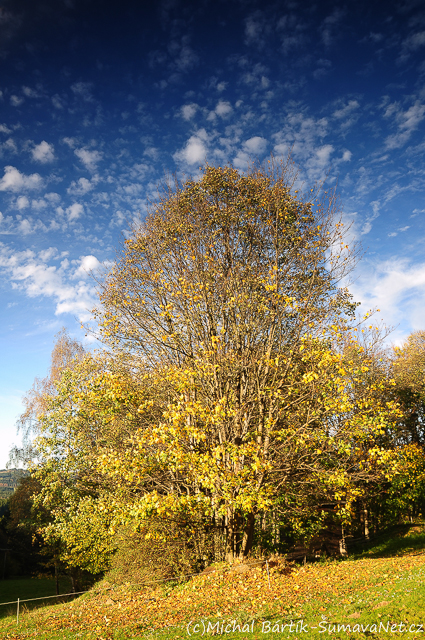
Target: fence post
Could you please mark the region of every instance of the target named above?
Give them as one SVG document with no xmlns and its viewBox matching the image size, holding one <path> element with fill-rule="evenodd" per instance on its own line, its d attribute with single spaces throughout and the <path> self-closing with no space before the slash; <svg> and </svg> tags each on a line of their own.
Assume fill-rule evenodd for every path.
<svg viewBox="0 0 425 640">
<path fill-rule="evenodd" d="M 19 603 L 20 601 L 18 597 L 17 604 L 17 626 L 19 622 Z"/>
<path fill-rule="evenodd" d="M 269 589 L 271 588 L 270 581 L 270 577 L 268 564 L 268 560 L 266 560 L 266 566 L 268 578 Z"/>
</svg>

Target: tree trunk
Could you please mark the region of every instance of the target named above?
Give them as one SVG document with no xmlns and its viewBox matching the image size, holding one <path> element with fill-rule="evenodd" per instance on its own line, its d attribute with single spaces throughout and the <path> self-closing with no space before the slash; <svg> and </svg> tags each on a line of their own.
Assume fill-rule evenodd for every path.
<svg viewBox="0 0 425 640">
<path fill-rule="evenodd" d="M 255 514 L 249 513 L 246 517 L 242 517 L 237 514 L 233 514 L 228 518 L 227 525 L 226 556 L 226 562 L 233 563 L 237 559 L 245 560 L 252 548 L 253 543 L 255 520 Z"/>
<path fill-rule="evenodd" d="M 58 565 L 56 561 L 55 564 L 55 579 L 56 595 L 59 595 L 59 576 Z"/>
<path fill-rule="evenodd" d="M 247 517 L 244 529 L 242 543 L 240 553 L 240 558 L 246 558 L 251 550 L 253 544 L 255 521 L 255 517 L 253 513 L 249 513 Z"/>
<path fill-rule="evenodd" d="M 226 561 L 231 564 L 232 564 L 237 556 L 237 533 L 238 533 L 234 515 L 229 515 L 227 519 L 226 536 Z"/>
<path fill-rule="evenodd" d="M 72 587 L 72 593 L 76 593 L 81 591 L 81 587 L 79 579 L 79 569 L 75 568 L 71 568 L 70 575 Z"/>
<path fill-rule="evenodd" d="M 368 514 L 368 510 L 366 509 L 364 509 L 364 535 L 367 540 L 369 540 L 369 531 Z"/>
</svg>

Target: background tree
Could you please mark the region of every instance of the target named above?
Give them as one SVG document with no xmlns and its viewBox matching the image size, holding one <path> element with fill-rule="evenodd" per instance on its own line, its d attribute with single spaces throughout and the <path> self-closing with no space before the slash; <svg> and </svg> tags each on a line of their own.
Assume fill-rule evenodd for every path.
<svg viewBox="0 0 425 640">
<path fill-rule="evenodd" d="M 418 331 L 411 334 L 401 347 L 395 347 L 392 362 L 392 371 L 396 384 L 395 392 L 403 407 L 403 418 L 402 423 L 403 427 L 400 431 L 400 437 L 407 443 L 414 443 L 423 447 L 425 443 L 425 331 Z"/>
<path fill-rule="evenodd" d="M 425 440 L 425 331 L 418 331 L 411 334 L 400 347 L 395 347 L 387 356 L 389 371 L 394 380 L 394 385 L 390 390 L 392 397 L 396 399 L 400 405 L 400 417 L 395 425 L 388 442 L 388 465 L 387 482 L 383 487 L 385 494 L 379 499 L 378 509 L 382 514 L 385 522 L 397 522 L 410 520 L 424 510 L 425 502 L 424 448 Z"/>
<path fill-rule="evenodd" d="M 69 567 L 80 567 L 96 574 L 106 569 L 111 555 L 115 548 L 113 541 L 115 530 L 121 514 L 129 505 L 125 502 L 123 489 L 119 492 L 113 477 L 109 479 L 98 473 L 98 461 L 105 447 L 112 447 L 119 457 L 134 430 L 133 420 L 138 416 L 137 410 L 140 400 L 128 374 L 117 371 L 116 366 L 103 354 L 87 354 L 69 369 L 64 369 L 54 384 L 54 392 L 44 399 L 43 405 L 44 411 L 38 415 L 38 435 L 34 442 L 34 446 L 41 463 L 34 472 L 42 487 L 36 499 L 36 506 L 47 508 L 53 516 L 48 525 L 42 528 L 45 542 L 60 547 L 60 560 Z"/>
<path fill-rule="evenodd" d="M 44 379 L 35 378 L 32 388 L 22 400 L 25 408 L 17 423 L 18 430 L 22 435 L 23 446 L 12 450 L 10 456 L 11 464 L 30 464 L 34 457 L 35 453 L 32 447 L 32 438 L 39 433 L 39 416 L 43 414 L 47 404 L 55 393 L 55 383 L 59 381 L 64 370 L 72 368 L 84 355 L 84 349 L 80 342 L 72 339 L 64 327 L 55 337 L 55 343 L 52 352 L 48 375 Z"/>
</svg>

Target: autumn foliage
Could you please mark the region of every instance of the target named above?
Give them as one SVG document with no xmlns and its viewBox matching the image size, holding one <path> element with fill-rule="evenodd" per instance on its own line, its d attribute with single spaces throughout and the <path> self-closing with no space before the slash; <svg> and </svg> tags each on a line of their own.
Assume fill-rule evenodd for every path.
<svg viewBox="0 0 425 640">
<path fill-rule="evenodd" d="M 145 222 L 132 231 L 118 259 L 100 283 L 100 304 L 94 313 L 106 349 L 93 354 L 76 353 L 71 365 L 52 373 L 49 384 L 38 385 L 28 415 L 36 416 L 38 465 L 35 472 L 42 487 L 37 499 L 53 516 L 43 528 L 45 539 L 60 542 L 63 561 L 96 572 L 104 571 L 127 530 L 160 550 L 167 541 L 176 541 L 172 572 L 202 567 L 213 560 L 242 558 L 271 548 L 280 552 L 298 538 L 306 542 L 322 527 L 326 504 L 347 527 L 358 504 L 385 489 L 400 467 L 408 465 L 408 453 L 394 457 L 402 409 L 390 371 L 357 340 L 356 306 L 344 284 L 356 257 L 347 245 L 334 194 L 312 192 L 305 198 L 293 189 L 290 166 L 271 163 L 265 167 L 252 167 L 244 176 L 232 167 L 206 167 L 200 178 L 169 187 L 153 206 Z"/>
</svg>

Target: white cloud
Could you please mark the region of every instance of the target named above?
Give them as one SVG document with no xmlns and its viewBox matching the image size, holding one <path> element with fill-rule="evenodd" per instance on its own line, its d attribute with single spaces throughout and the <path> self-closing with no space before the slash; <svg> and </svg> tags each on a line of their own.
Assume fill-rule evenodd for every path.
<svg viewBox="0 0 425 640">
<path fill-rule="evenodd" d="M 418 126 L 425 116 L 425 104 L 422 104 L 417 100 L 410 108 L 405 111 L 402 110 L 397 103 L 393 103 L 387 106 L 384 116 L 388 118 L 390 117 L 394 117 L 399 131 L 395 134 L 388 136 L 385 143 L 387 149 L 395 149 L 404 145 L 408 140 L 413 132 Z"/>
<path fill-rule="evenodd" d="M 74 149 L 77 143 L 78 142 L 76 138 L 66 137 L 65 136 L 62 140 L 63 143 L 67 144 L 70 148 Z"/>
<path fill-rule="evenodd" d="M 57 109 L 63 109 L 64 107 L 61 97 L 57 94 L 55 94 L 51 99 L 53 106 Z"/>
<path fill-rule="evenodd" d="M 144 150 L 143 155 L 148 157 L 152 159 L 153 160 L 158 160 L 159 156 L 159 150 L 155 147 L 151 147 L 148 147 Z"/>
<path fill-rule="evenodd" d="M 14 221 L 12 217 L 13 216 L 6 216 L 6 218 L 0 210 L 0 235 L 9 235 L 13 233 Z"/>
<path fill-rule="evenodd" d="M 411 50 L 416 50 L 421 47 L 425 45 L 425 31 L 421 31 L 413 34 L 406 39 L 404 43 L 406 47 L 410 49 Z"/>
<path fill-rule="evenodd" d="M 57 204 L 59 201 L 60 203 L 61 198 L 59 194 L 55 192 L 44 193 L 44 197 L 49 203 L 53 204 Z"/>
<path fill-rule="evenodd" d="M 317 67 L 312 73 L 313 77 L 317 80 L 319 80 L 328 74 L 332 66 L 332 64 L 330 60 L 322 58 L 321 58 L 316 61 Z"/>
<path fill-rule="evenodd" d="M 71 222 L 78 219 L 80 217 L 84 210 L 82 205 L 78 203 L 74 203 L 66 209 L 66 213 L 68 217 L 68 221 Z"/>
<path fill-rule="evenodd" d="M 192 104 L 183 105 L 181 108 L 181 114 L 184 120 L 188 121 L 192 119 L 199 107 L 196 103 L 190 103 Z"/>
<path fill-rule="evenodd" d="M 407 225 L 406 226 L 399 228 L 396 231 L 388 233 L 388 237 L 395 237 L 400 233 L 407 231 L 410 227 L 411 226 Z"/>
<path fill-rule="evenodd" d="M 425 45 L 425 31 L 421 31 L 412 34 L 405 39 L 402 44 L 402 48 L 401 53 L 398 60 L 400 62 L 405 62 L 409 57 L 411 53 L 416 51 Z"/>
<path fill-rule="evenodd" d="M 55 158 L 54 153 L 54 147 L 50 144 L 43 140 L 40 144 L 34 146 L 34 147 L 31 151 L 33 159 L 39 162 L 44 163 L 52 162 Z"/>
<path fill-rule="evenodd" d="M 23 104 L 24 100 L 23 98 L 15 95 L 11 95 L 10 99 L 10 103 L 12 106 L 17 107 Z"/>
<path fill-rule="evenodd" d="M 75 272 L 74 277 L 87 277 L 92 270 L 98 269 L 101 264 L 95 256 L 91 255 L 86 255 L 88 256 L 84 256 L 80 259 L 81 261 L 79 266 Z"/>
<path fill-rule="evenodd" d="M 241 170 L 245 170 L 252 160 L 254 156 L 259 156 L 265 153 L 268 144 L 267 140 L 259 136 L 254 136 L 244 142 L 241 150 L 239 150 L 236 156 L 233 160 L 234 166 Z"/>
<path fill-rule="evenodd" d="M 19 151 L 15 142 L 12 138 L 8 138 L 1 146 L 2 149 L 7 151 L 7 152 L 16 154 Z"/>
<path fill-rule="evenodd" d="M 286 155 L 290 147 L 294 155 L 301 164 L 309 157 L 313 154 L 320 140 L 324 139 L 328 133 L 328 120 L 325 118 L 316 119 L 305 115 L 298 111 L 292 111 L 287 115 L 285 125 L 281 131 L 274 136 L 276 140 L 276 145 L 275 150 L 280 154 Z"/>
<path fill-rule="evenodd" d="M 379 317 L 383 319 L 387 324 L 396 325 L 400 323 L 402 332 L 407 333 L 414 330 L 423 329 L 423 310 L 425 306 L 425 263 L 413 264 L 406 259 L 399 259 L 395 257 L 389 260 L 378 262 L 360 263 L 355 274 L 355 282 L 351 288 L 355 299 L 362 302 L 361 311 L 365 312 L 371 308 L 378 308 L 380 312 Z"/>
<path fill-rule="evenodd" d="M 86 82 L 75 82 L 71 87 L 72 92 L 77 96 L 82 98 L 84 101 L 89 102 L 93 101 L 93 98 L 91 92 L 92 87 L 92 83 Z"/>
<path fill-rule="evenodd" d="M 79 196 L 84 195 L 90 191 L 95 187 L 99 180 L 98 176 L 94 176 L 91 181 L 84 177 L 80 178 L 76 181 L 72 181 L 70 185 L 67 190 L 67 193 L 71 195 L 77 195 Z"/>
<path fill-rule="evenodd" d="M 229 101 L 220 100 L 217 104 L 214 110 L 210 111 L 207 117 L 208 121 L 215 121 L 218 115 L 221 119 L 225 119 L 234 111 Z"/>
<path fill-rule="evenodd" d="M 244 150 L 251 154 L 261 155 L 265 153 L 267 146 L 267 140 L 259 136 L 254 136 L 244 142 Z"/>
<path fill-rule="evenodd" d="M 215 113 L 219 116 L 223 118 L 227 117 L 231 112 L 232 114 L 233 109 L 229 101 L 220 100 L 217 105 L 215 109 Z"/>
<path fill-rule="evenodd" d="M 308 42 L 305 34 L 306 26 L 307 26 L 303 20 L 296 17 L 295 13 L 291 13 L 282 16 L 276 23 L 276 27 L 281 39 L 281 47 L 284 54 L 293 53 L 296 48 L 300 48 Z"/>
<path fill-rule="evenodd" d="M 360 106 L 357 100 L 350 100 L 345 106 L 340 108 L 340 109 L 335 110 L 333 114 L 332 114 L 334 118 L 340 119 L 344 118 L 349 115 Z"/>
<path fill-rule="evenodd" d="M 6 166 L 4 170 L 4 175 L 0 181 L 0 191 L 18 191 L 22 189 L 38 189 L 43 185 L 43 181 L 40 175 L 36 173 L 29 175 L 22 174 L 19 170 L 12 166 Z"/>
<path fill-rule="evenodd" d="M 369 202 L 372 209 L 373 213 L 368 216 L 362 227 L 360 231 L 360 235 L 366 235 L 371 232 L 372 227 L 372 223 L 375 219 L 379 217 L 380 213 L 381 205 L 380 201 L 377 200 Z M 368 180 L 367 180 L 364 186 L 366 190 L 370 190 L 370 184 Z M 364 179 L 363 176 L 363 172 L 360 172 L 361 175 L 360 182 Z M 363 186 L 361 190 L 363 191 Z"/>
<path fill-rule="evenodd" d="M 343 9 L 335 8 L 334 10 L 323 22 L 320 29 L 323 42 L 325 46 L 329 47 L 334 43 L 336 36 L 335 34 L 338 32 L 337 25 L 342 19 L 345 13 Z"/>
<path fill-rule="evenodd" d="M 26 97 L 33 98 L 37 98 L 41 97 L 42 94 L 38 91 L 26 86 L 22 86 L 22 91 Z"/>
<path fill-rule="evenodd" d="M 33 199 L 31 202 L 31 206 L 33 210 L 39 211 L 45 209 L 48 205 L 47 201 L 43 198 L 38 198 L 40 199 Z"/>
<path fill-rule="evenodd" d="M 264 46 L 265 34 L 271 29 L 267 29 L 268 26 L 261 12 L 258 11 L 251 15 L 247 17 L 245 21 L 245 42 L 249 45 L 254 44 L 260 47 Z"/>
<path fill-rule="evenodd" d="M 4 217 L 0 211 L 0 223 L 1 227 L 0 232 L 1 235 L 23 235 L 25 236 L 37 232 L 47 233 L 52 230 L 57 231 L 60 227 L 60 226 L 55 219 L 51 219 L 49 225 L 47 225 L 40 219 L 36 219 L 32 217 L 25 217 L 19 212 L 16 217 L 8 216 Z M 41 209 L 47 206 L 47 202 L 42 200 L 40 201 L 32 201 L 31 205 L 32 208 Z M 20 212 L 27 208 L 25 199 L 24 201 L 19 203 L 21 205 Z"/>
<path fill-rule="evenodd" d="M 187 35 L 182 37 L 181 41 L 175 40 L 170 40 L 168 47 L 169 53 L 173 59 L 172 66 L 179 72 L 186 72 L 193 68 L 198 62 L 199 58 L 195 51 L 189 46 L 189 38 Z"/>
<path fill-rule="evenodd" d="M 300 169 L 299 177 L 296 188 L 304 189 L 306 185 L 325 180 L 328 182 L 336 177 L 330 174 L 330 169 L 335 169 L 343 162 L 348 162 L 352 156 L 351 152 L 346 149 L 339 149 L 335 145 L 327 143 L 327 139 L 335 139 L 331 135 L 334 128 L 331 121 L 324 117 L 316 119 L 299 110 L 294 110 L 289 112 L 285 119 L 285 123 L 281 131 L 273 135 L 274 143 L 274 152 L 278 157 L 285 158 L 290 154 Z"/>
<path fill-rule="evenodd" d="M 28 207 L 29 205 L 29 201 L 27 197 L 25 196 L 19 196 L 16 201 L 16 207 L 20 210 L 22 210 Z"/>
<path fill-rule="evenodd" d="M 51 259 L 57 256 L 57 249 L 54 247 L 49 247 L 48 249 L 40 251 L 38 254 L 39 259 L 43 262 L 47 262 Z"/>
<path fill-rule="evenodd" d="M 95 150 L 90 151 L 86 148 L 82 148 L 76 149 L 74 151 L 75 154 L 89 171 L 96 171 L 97 165 L 101 160 L 103 156 L 99 151 Z"/>
<path fill-rule="evenodd" d="M 328 143 L 314 149 L 314 151 L 305 162 L 305 165 L 309 179 L 309 182 L 311 182 L 323 179 L 330 167 L 331 161 L 331 156 L 334 151 L 334 147 Z"/>
<path fill-rule="evenodd" d="M 30 220 L 28 219 L 21 219 L 18 223 L 17 228 L 17 232 L 22 235 L 28 235 L 32 233 L 33 231 L 33 227 Z"/>
<path fill-rule="evenodd" d="M 183 149 L 175 153 L 173 157 L 175 161 L 183 161 L 191 165 L 205 162 L 207 151 L 206 141 L 209 139 L 205 129 L 201 129 L 194 135 L 190 137 Z"/>
<path fill-rule="evenodd" d="M 412 213 L 412 214 L 408 217 L 413 218 L 420 214 L 421 213 L 425 213 L 425 209 L 421 209 L 415 208 Z"/>
<path fill-rule="evenodd" d="M 261 63 L 256 63 L 253 67 L 249 66 L 249 70 L 243 74 L 242 79 L 246 84 L 250 85 L 256 89 L 265 89 L 269 86 L 270 82 L 266 74 L 269 70 Z"/>
<path fill-rule="evenodd" d="M 329 164 L 331 154 L 333 153 L 334 149 L 333 145 L 328 144 L 327 145 L 323 145 L 323 146 L 316 150 L 315 154 L 319 164 L 322 166 Z"/>
<path fill-rule="evenodd" d="M 42 252 L 37 256 L 33 251 L 29 250 L 15 253 L 4 245 L 0 244 L 0 266 L 8 275 L 14 288 L 23 291 L 29 298 L 42 297 L 51 298 L 56 304 L 55 315 L 66 313 L 75 314 L 82 321 L 87 321 L 91 316 L 89 309 L 93 308 L 96 299 L 94 286 L 89 282 L 80 281 L 74 285 L 68 281 L 74 276 L 68 260 L 62 260 L 60 267 L 46 264 L 46 260 L 56 256 L 56 250 Z"/>
</svg>

